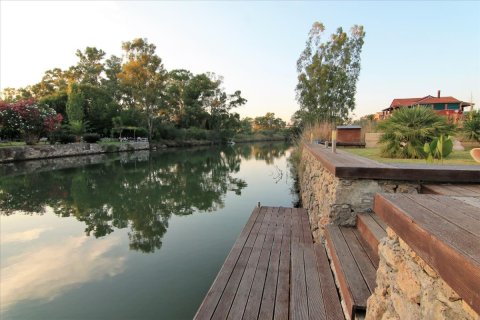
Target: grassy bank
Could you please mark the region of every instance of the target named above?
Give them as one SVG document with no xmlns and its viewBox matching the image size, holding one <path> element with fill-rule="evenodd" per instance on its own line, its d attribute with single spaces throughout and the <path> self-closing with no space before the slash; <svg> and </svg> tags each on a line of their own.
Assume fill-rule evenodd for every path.
<svg viewBox="0 0 480 320">
<path fill-rule="evenodd" d="M 380 162 L 385 163 L 407 163 L 426 164 L 426 161 L 423 159 L 406 159 L 388 158 L 384 158 L 380 156 L 380 148 L 342 148 L 342 150 L 361 156 Z M 464 150 L 466 151 L 453 151 L 448 157 L 443 160 L 443 164 L 441 161 L 435 161 L 434 164 L 453 165 L 480 165 L 480 164 L 474 161 L 470 154 L 470 151 Z"/>
</svg>

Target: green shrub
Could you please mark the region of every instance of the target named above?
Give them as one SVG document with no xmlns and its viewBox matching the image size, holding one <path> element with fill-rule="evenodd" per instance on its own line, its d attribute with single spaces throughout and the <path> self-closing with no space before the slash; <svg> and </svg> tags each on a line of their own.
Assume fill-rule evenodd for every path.
<svg viewBox="0 0 480 320">
<path fill-rule="evenodd" d="M 76 136 L 72 134 L 62 134 L 60 137 L 59 141 L 61 144 L 65 144 L 72 143 L 76 142 Z"/>
<path fill-rule="evenodd" d="M 60 143 L 63 144 L 73 143 L 76 142 L 76 136 L 66 131 L 66 130 L 62 128 L 49 134 L 48 139 L 50 144 Z"/>
<path fill-rule="evenodd" d="M 100 139 L 100 135 L 96 133 L 88 133 L 83 135 L 83 140 L 88 143 L 95 143 L 99 141 Z"/>
<path fill-rule="evenodd" d="M 377 130 L 384 132 L 379 141 L 383 146 L 381 152 L 382 157 L 399 158 L 425 158 L 426 154 L 423 148 L 425 143 L 429 143 L 436 137 L 443 135 L 449 135 L 454 131 L 454 126 L 448 123 L 447 118 L 437 114 L 431 109 L 423 107 L 416 107 L 412 108 L 401 108 L 393 113 L 391 117 L 381 122 L 377 125 Z"/>
<path fill-rule="evenodd" d="M 433 163 L 434 159 L 442 160 L 446 157 L 453 151 L 453 141 L 450 136 L 446 136 L 441 135 L 441 136 L 434 139 L 429 143 L 425 143 L 424 147 L 424 151 L 427 156 L 427 162 Z"/>
<path fill-rule="evenodd" d="M 168 124 L 162 124 L 158 125 L 154 134 L 154 139 L 159 140 L 159 139 L 170 140 L 184 140 L 185 138 L 185 129 L 180 129 L 176 128 L 173 124 L 166 123 Z"/>
<path fill-rule="evenodd" d="M 466 118 L 463 123 L 463 128 L 461 129 L 461 133 L 466 139 L 470 140 L 479 141 L 480 143 L 480 111 L 470 111 L 467 115 L 466 113 Z"/>
<path fill-rule="evenodd" d="M 208 130 L 192 127 L 193 128 L 186 129 L 185 136 L 186 139 L 205 140 L 207 140 L 207 135 L 209 134 Z"/>
</svg>

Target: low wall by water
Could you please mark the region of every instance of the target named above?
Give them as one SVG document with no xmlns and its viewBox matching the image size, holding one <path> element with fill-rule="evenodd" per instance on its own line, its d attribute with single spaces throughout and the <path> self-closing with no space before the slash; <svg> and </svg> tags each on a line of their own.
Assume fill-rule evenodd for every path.
<svg viewBox="0 0 480 320">
<path fill-rule="evenodd" d="M 379 192 L 388 193 L 418 193 L 421 185 L 417 182 L 407 181 L 381 180 L 369 179 L 348 179 L 336 177 L 334 173 L 315 157 L 309 149 L 303 147 L 299 176 L 300 192 L 303 206 L 309 214 L 313 235 L 316 241 L 323 241 L 325 225 L 332 224 L 346 226 L 355 226 L 357 213 L 372 212 L 374 195 Z"/>
<path fill-rule="evenodd" d="M 17 161 L 52 158 L 87 155 L 107 153 L 121 152 L 143 150 L 147 150 L 151 147 L 148 142 L 129 142 L 116 145 L 91 144 L 87 143 L 76 143 L 61 145 L 40 145 L 5 148 L 0 148 L 0 163 L 4 163 Z"/>
</svg>

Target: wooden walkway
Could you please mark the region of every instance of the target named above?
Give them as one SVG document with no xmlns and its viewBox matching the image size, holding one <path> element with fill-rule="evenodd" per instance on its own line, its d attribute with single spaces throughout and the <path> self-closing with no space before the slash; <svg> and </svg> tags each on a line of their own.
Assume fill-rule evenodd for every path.
<svg viewBox="0 0 480 320">
<path fill-rule="evenodd" d="M 263 207 L 255 209 L 240 235 L 196 314 L 195 319 L 344 319 L 343 313 L 325 250 L 323 245 L 313 243 L 308 217 L 304 209 L 269 207 Z"/>
</svg>

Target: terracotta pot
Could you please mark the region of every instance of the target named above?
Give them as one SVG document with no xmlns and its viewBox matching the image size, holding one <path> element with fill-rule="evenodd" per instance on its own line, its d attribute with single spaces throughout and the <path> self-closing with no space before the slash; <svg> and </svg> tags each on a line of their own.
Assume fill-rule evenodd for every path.
<svg viewBox="0 0 480 320">
<path fill-rule="evenodd" d="M 475 161 L 480 163 L 480 148 L 474 148 L 472 149 L 471 149 L 470 153 L 472 157 Z"/>
</svg>

